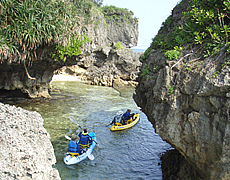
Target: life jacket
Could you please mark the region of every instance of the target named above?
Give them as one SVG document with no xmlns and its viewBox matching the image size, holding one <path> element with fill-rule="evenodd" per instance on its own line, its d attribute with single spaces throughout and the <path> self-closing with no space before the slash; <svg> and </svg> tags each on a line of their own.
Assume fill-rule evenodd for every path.
<svg viewBox="0 0 230 180">
<path fill-rule="evenodd" d="M 116 124 L 116 122 L 120 122 L 122 117 L 122 115 L 116 115 L 114 119 Z"/>
<path fill-rule="evenodd" d="M 90 136 L 88 135 L 81 135 L 79 142 L 81 148 L 88 148 L 89 146 L 90 140 Z"/>
<path fill-rule="evenodd" d="M 123 115 L 124 119 L 124 120 L 128 120 L 130 115 L 130 114 L 131 113 L 127 112 Z"/>
<path fill-rule="evenodd" d="M 71 140 L 68 145 L 68 151 L 74 153 L 79 153 L 80 149 L 79 146 L 76 141 L 73 141 Z"/>
</svg>

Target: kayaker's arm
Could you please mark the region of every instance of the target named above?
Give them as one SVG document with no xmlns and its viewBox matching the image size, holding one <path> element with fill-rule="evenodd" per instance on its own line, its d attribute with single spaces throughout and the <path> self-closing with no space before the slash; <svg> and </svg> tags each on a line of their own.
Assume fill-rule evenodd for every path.
<svg viewBox="0 0 230 180">
<path fill-rule="evenodd" d="M 117 116 L 115 116 L 113 120 L 109 125 L 110 125 L 114 124 L 115 126 L 116 121 L 115 117 Z"/>
<path fill-rule="evenodd" d="M 89 136 L 93 142 L 94 141 L 97 145 L 98 143 L 90 136 Z"/>
</svg>

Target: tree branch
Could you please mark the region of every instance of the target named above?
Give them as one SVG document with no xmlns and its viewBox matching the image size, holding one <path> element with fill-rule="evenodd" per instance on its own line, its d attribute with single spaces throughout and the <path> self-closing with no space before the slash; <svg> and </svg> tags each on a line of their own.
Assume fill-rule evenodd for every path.
<svg viewBox="0 0 230 180">
<path fill-rule="evenodd" d="M 25 64 L 25 59 L 24 62 L 24 66 L 27 77 L 32 80 L 36 80 L 36 78 L 30 76 Z"/>
</svg>

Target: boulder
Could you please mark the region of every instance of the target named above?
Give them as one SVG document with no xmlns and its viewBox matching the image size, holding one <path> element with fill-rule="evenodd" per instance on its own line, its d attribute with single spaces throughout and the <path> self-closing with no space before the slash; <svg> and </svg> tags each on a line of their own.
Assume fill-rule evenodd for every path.
<svg viewBox="0 0 230 180">
<path fill-rule="evenodd" d="M 59 180 L 61 179 L 57 170 L 52 167 L 56 162 L 56 159 L 54 154 L 54 150 L 50 140 L 50 136 L 43 126 L 43 120 L 40 114 L 36 112 L 32 112 L 13 106 L 9 105 L 0 103 L 0 124 L 1 122 L 0 131 L 0 179 L 16 179 L 27 180 L 31 179 L 36 180 Z"/>
</svg>

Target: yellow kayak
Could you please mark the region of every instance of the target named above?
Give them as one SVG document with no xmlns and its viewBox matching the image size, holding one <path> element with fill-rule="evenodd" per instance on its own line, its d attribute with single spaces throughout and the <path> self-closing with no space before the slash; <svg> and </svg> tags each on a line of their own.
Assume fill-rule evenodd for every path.
<svg viewBox="0 0 230 180">
<path fill-rule="evenodd" d="M 139 117 L 139 113 L 137 113 L 133 115 L 133 118 L 131 118 L 128 120 L 127 121 L 126 125 L 122 125 L 121 123 L 117 122 L 116 121 L 115 125 L 111 126 L 110 130 L 113 131 L 119 131 L 124 130 L 130 128 L 136 124 L 137 124 L 140 118 Z"/>
</svg>

